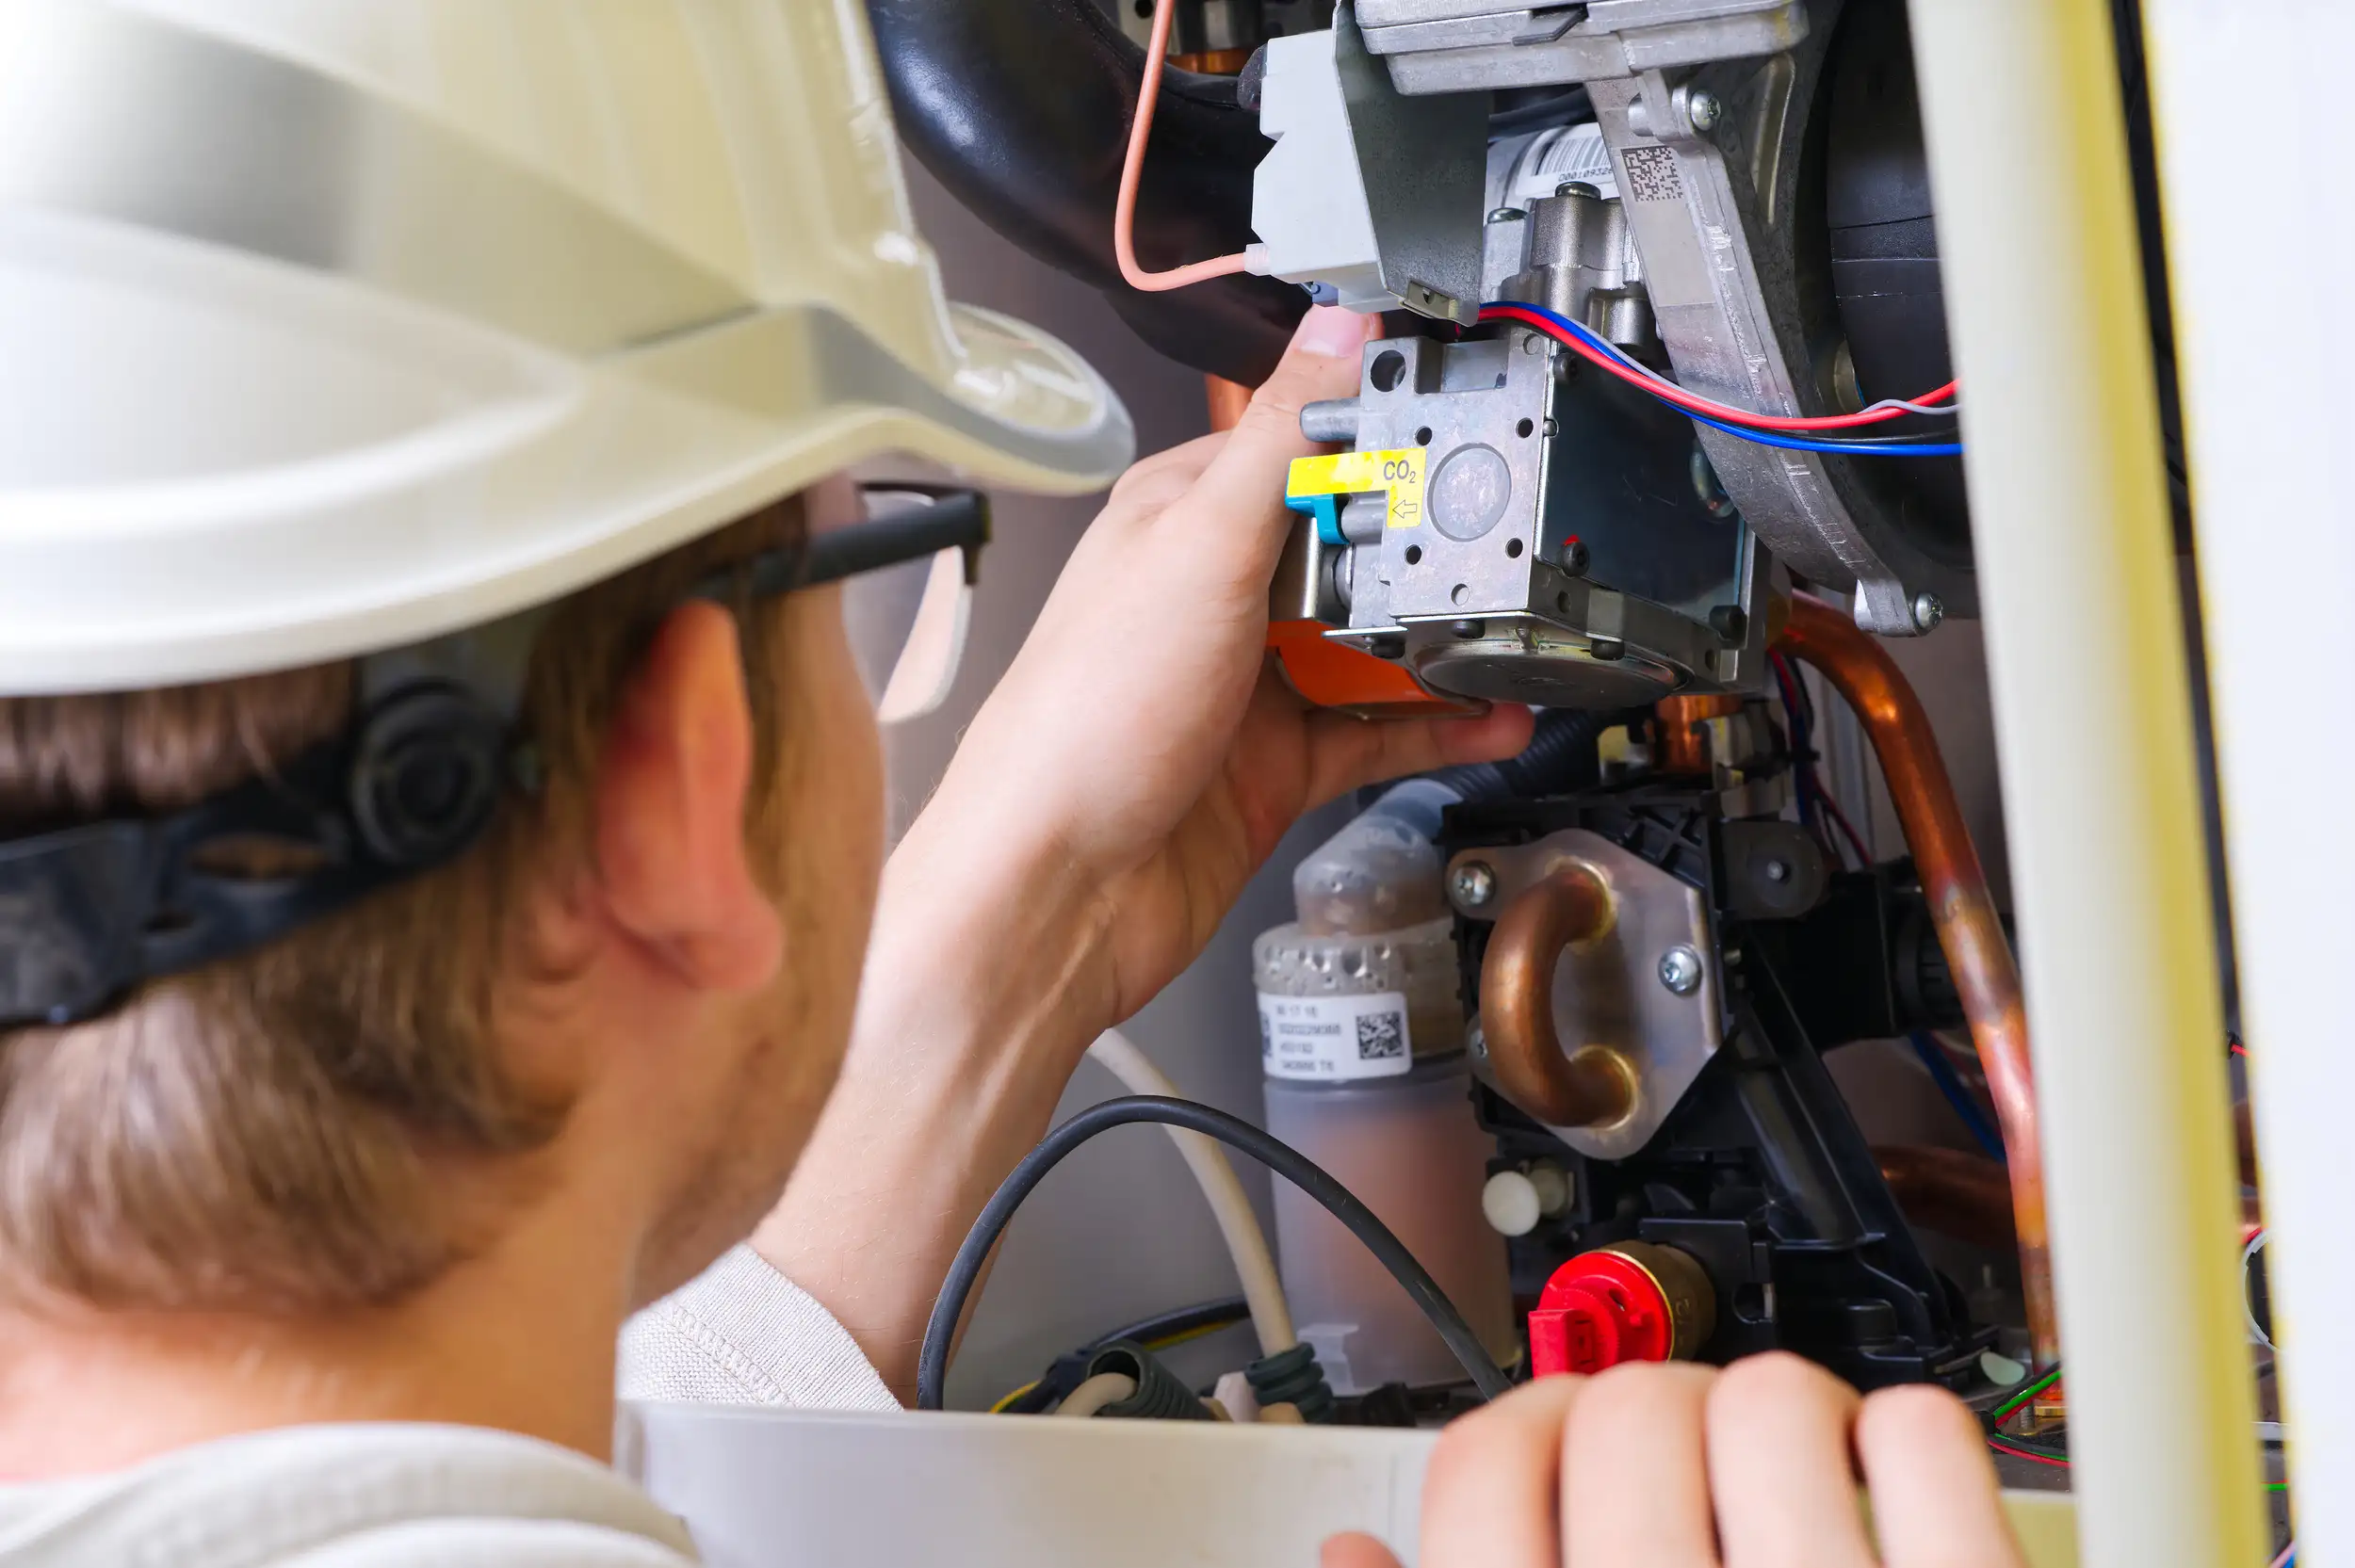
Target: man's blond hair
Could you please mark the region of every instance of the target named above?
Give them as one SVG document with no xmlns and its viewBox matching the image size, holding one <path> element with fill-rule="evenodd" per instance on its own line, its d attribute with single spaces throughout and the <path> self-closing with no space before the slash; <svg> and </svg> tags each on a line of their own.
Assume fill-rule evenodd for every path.
<svg viewBox="0 0 2355 1568">
<path fill-rule="evenodd" d="M 692 584 L 717 568 L 800 539 L 804 509 L 795 497 L 577 594 L 560 606 L 533 649 L 520 713 L 546 782 L 532 797 L 512 791 L 484 838 L 452 863 L 252 952 L 146 988 L 110 1014 L 79 1025 L 0 1033 L 0 1277 L 19 1299 L 62 1298 L 103 1307 L 300 1312 L 393 1301 L 434 1279 L 467 1252 L 478 1226 L 456 1212 L 435 1169 L 541 1147 L 563 1123 L 562 1096 L 514 1080 L 489 1040 L 495 986 L 534 957 L 519 948 L 514 896 L 529 878 L 579 873 L 587 851 L 590 792 L 609 718 L 655 626 Z M 109 816 L 165 813 L 268 770 L 347 724 L 355 700 L 356 666 L 343 663 L 189 687 L 102 696 L 0 699 L 0 833 L 18 833 Z M 779 839 L 778 726 L 765 721 L 787 646 L 784 611 L 767 605 L 739 618 L 759 746 L 746 831 L 756 846 Z"/>
</svg>

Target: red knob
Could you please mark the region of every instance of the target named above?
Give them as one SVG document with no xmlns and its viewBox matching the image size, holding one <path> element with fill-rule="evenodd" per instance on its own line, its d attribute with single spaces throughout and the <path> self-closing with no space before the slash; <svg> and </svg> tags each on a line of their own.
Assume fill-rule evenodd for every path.
<svg viewBox="0 0 2355 1568">
<path fill-rule="evenodd" d="M 1555 1270 L 1528 1319 L 1533 1371 L 1538 1376 L 1567 1372 L 1593 1373 L 1625 1361 L 1661 1361 L 1692 1356 L 1714 1329 L 1714 1294 L 1704 1269 L 1688 1254 L 1670 1247 L 1633 1242 L 1577 1255 Z"/>
</svg>

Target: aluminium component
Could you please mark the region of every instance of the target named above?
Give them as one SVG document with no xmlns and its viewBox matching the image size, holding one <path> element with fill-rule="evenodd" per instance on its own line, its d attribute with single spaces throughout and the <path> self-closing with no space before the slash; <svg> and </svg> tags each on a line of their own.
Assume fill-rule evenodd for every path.
<svg viewBox="0 0 2355 1568">
<path fill-rule="evenodd" d="M 1487 110 L 1480 96 L 1406 97 L 1398 90 L 1380 63 L 1368 55 L 1347 5 L 1336 8 L 1332 28 L 1275 38 L 1265 46 L 1259 128 L 1275 145 L 1259 165 L 1252 187 L 1253 270 L 1333 291 L 1333 301 L 1361 313 L 1400 308 L 1465 325 L 1475 320 L 1479 300 Z"/>
<path fill-rule="evenodd" d="M 1573 1127 L 1547 1123 L 1549 1131 L 1581 1155 L 1609 1160 L 1634 1154 L 1648 1142 L 1723 1043 L 1718 968 L 1701 956 L 1716 953 L 1707 905 L 1700 891 L 1593 832 L 1573 828 L 1524 845 L 1490 847 L 1458 855 L 1450 871 L 1474 860 L 1489 865 L 1496 891 L 1491 902 L 1475 908 L 1456 900 L 1458 913 L 1479 921 L 1492 918 L 1559 873 L 1571 870 L 1593 877 L 1606 887 L 1613 911 L 1610 925 L 1598 935 L 1562 947 L 1551 978 L 1552 1034 L 1567 1051 L 1606 1048 L 1627 1067 L 1632 1091 L 1628 1110 L 1607 1126 Z M 1663 953 L 1688 948 L 1701 970 L 1695 983 L 1681 993 L 1663 985 L 1655 974 Z M 1510 1098 L 1513 1092 L 1497 1079 L 1494 1039 L 1472 1060 L 1474 1073 Z"/>
<path fill-rule="evenodd" d="M 1511 87 L 1580 82 L 1587 88 L 1641 257 L 1649 305 L 1679 383 L 1711 397 L 1778 415 L 1844 408 L 1855 388 L 1854 358 L 1843 353 L 1841 300 L 1802 227 L 1823 216 L 1803 195 L 1805 155 L 1826 94 L 1819 92 L 1843 0 L 1600 0 L 1554 40 L 1489 42 L 1472 23 L 1487 12 L 1459 0 L 1392 0 L 1365 9 L 1368 47 L 1384 54 L 1394 82 L 1408 94 L 1450 95 Z M 1916 603 L 1925 594 L 1948 615 L 1976 614 L 1968 539 L 1912 491 L 1900 464 L 1772 448 L 1704 427 L 1698 437 L 1730 496 L 1778 560 L 1851 599 L 1858 624 L 1885 636 L 1916 636 L 1929 628 Z"/>
<path fill-rule="evenodd" d="M 1645 395 L 1585 368 L 1545 335 L 1512 327 L 1454 344 L 1410 336 L 1367 345 L 1354 419 L 1356 451 L 1296 462 L 1289 503 L 1316 516 L 1316 546 L 1301 550 L 1301 608 L 1310 590 L 1331 638 L 1402 662 L 1427 689 L 1454 697 L 1584 708 L 1637 705 L 1683 689 L 1716 691 L 1755 686 L 1763 674 L 1766 578 L 1764 556 L 1737 516 L 1713 515 L 1691 483 L 1689 424 Z M 1318 404 L 1317 428 L 1340 428 L 1343 417 L 1334 404 Z"/>
<path fill-rule="evenodd" d="M 1785 50 L 1806 37 L 1811 21 L 1804 0 L 1596 0 L 1589 5 L 1502 12 L 1488 0 L 1362 0 L 1359 18 L 1370 51 L 1390 58 L 1393 80 L 1408 93 L 1444 93 L 1600 79 Z M 1519 30 L 1503 37 L 1500 14 L 1518 18 Z M 1566 11 L 1578 14 L 1557 26 Z"/>
<path fill-rule="evenodd" d="M 1638 351 L 1656 347 L 1657 339 L 1639 253 L 1620 199 L 1602 197 L 1594 186 L 1573 181 L 1530 203 L 1523 245 L 1524 266 L 1502 280 L 1497 298 L 1535 304 L 1584 325 L 1611 343 Z M 1498 215 L 1491 215 L 1490 231 L 1499 228 Z M 1490 255 L 1501 253 L 1492 242 Z"/>
</svg>

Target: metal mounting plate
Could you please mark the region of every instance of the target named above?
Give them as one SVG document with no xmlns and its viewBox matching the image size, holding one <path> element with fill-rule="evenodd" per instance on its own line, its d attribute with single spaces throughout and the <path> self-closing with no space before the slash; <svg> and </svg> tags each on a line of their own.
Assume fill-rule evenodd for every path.
<svg viewBox="0 0 2355 1568">
<path fill-rule="evenodd" d="M 1476 908 L 1455 898 L 1457 912 L 1471 919 L 1493 920 L 1520 894 L 1556 869 L 1572 862 L 1591 867 L 1612 890 L 1616 915 L 1610 930 L 1592 943 L 1571 947 L 1558 962 L 1554 980 L 1554 1021 L 1557 1036 L 1569 1049 L 1594 1043 L 1623 1052 L 1635 1071 L 1634 1107 L 1622 1121 L 1603 1128 L 1548 1127 L 1567 1145 L 1591 1158 L 1629 1157 L 1648 1142 L 1722 1043 L 1719 971 L 1705 902 L 1697 890 L 1592 832 L 1569 829 L 1526 845 L 1473 848 L 1452 857 L 1447 883 L 1454 897 L 1456 867 L 1477 861 L 1491 868 L 1493 892 Z M 1690 948 L 1698 961 L 1699 981 L 1681 995 L 1660 978 L 1662 958 L 1679 947 Z M 1474 1034 L 1473 1071 L 1495 1087 L 1485 1050 Z"/>
</svg>

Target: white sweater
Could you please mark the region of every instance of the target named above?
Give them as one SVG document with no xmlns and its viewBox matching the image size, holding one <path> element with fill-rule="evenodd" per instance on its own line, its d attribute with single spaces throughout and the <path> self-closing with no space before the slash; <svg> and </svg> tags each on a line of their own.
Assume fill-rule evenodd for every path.
<svg viewBox="0 0 2355 1568">
<path fill-rule="evenodd" d="M 686 1528 L 614 1471 L 569 1449 L 507 1432 L 418 1422 L 293 1427 L 200 1444 L 121 1472 L 0 1489 L 0 1568 L 686 1568 L 696 1556 Z M 740 1246 L 694 1282 L 629 1322 L 620 1349 L 620 1388 L 624 1398 L 875 1410 L 898 1407 L 853 1339 L 817 1302 Z"/>
</svg>

